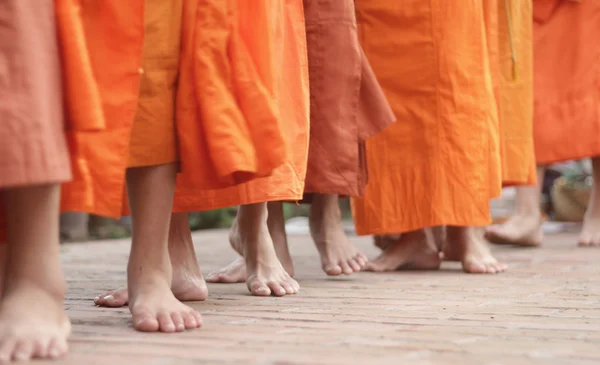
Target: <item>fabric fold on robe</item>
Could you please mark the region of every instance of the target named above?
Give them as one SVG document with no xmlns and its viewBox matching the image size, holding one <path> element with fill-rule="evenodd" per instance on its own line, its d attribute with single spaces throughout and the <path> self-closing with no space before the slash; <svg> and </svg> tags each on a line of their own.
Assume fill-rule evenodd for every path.
<svg viewBox="0 0 600 365">
<path fill-rule="evenodd" d="M 275 61 L 281 61 L 281 34 L 268 32 L 279 29 L 270 24 L 284 21 L 271 16 L 285 13 L 253 6 L 244 13 L 231 2 L 216 0 L 192 0 L 184 2 L 181 63 L 176 111 L 181 172 L 178 176 L 178 189 L 221 189 L 263 176 L 269 176 L 279 169 L 294 177 L 292 185 L 279 181 L 279 190 L 287 189 L 282 195 L 295 199 L 302 188 L 305 171 L 301 166 L 303 158 L 293 156 L 296 151 L 307 157 L 302 135 L 308 133 L 303 112 L 295 105 L 303 105 L 302 95 L 288 91 L 280 85 L 291 80 L 280 80 L 268 73 Z M 124 182 L 129 140 L 134 116 L 136 112 L 142 67 L 142 51 L 144 36 L 144 0 L 130 1 L 126 7 L 118 2 L 88 2 L 80 0 L 68 0 L 58 20 L 61 28 L 68 28 L 68 24 L 82 24 L 71 28 L 72 32 L 61 32 L 61 46 L 80 44 L 79 56 L 70 63 L 83 70 L 88 59 L 94 79 L 76 85 L 82 92 L 72 94 L 67 102 L 79 105 L 94 105 L 92 90 L 98 89 L 105 129 L 94 133 L 73 131 L 72 142 L 81 154 L 81 174 L 63 189 L 63 210 L 82 211 L 105 216 L 116 217 L 128 214 Z M 289 65 L 288 75 L 295 68 L 298 76 L 306 66 L 302 52 L 298 50 L 282 65 Z M 245 33 L 251 23 L 247 16 L 259 16 L 261 11 L 271 17 L 268 26 L 251 28 L 251 33 Z M 282 92 L 294 99 L 281 105 L 279 96 Z M 203 201 L 199 206 L 187 206 L 191 210 L 198 210 L 205 206 Z M 300 17 L 292 24 L 298 31 Z M 280 9 L 284 6 L 279 0 L 274 8 Z M 66 77 L 76 77 L 66 68 Z M 272 41 L 264 42 L 267 34 Z M 309 86 L 302 80 L 305 90 Z M 86 194 L 90 199 L 81 199 Z"/>
<path fill-rule="evenodd" d="M 305 193 L 336 194 L 342 196 L 361 196 L 367 181 L 367 170 L 365 154 L 365 140 L 379 132 L 392 123 L 395 118 L 366 57 L 359 43 L 357 29 L 354 0 L 304 0 L 310 83 L 310 138 Z"/>
<path fill-rule="evenodd" d="M 484 5 L 487 40 L 492 77 L 498 110 L 503 186 L 521 185 L 532 185 L 536 183 L 536 172 L 533 139 L 533 33 L 532 5 L 531 0 L 484 0 Z"/>
<path fill-rule="evenodd" d="M 265 85 L 272 85 L 275 98 L 274 106 L 282 127 L 282 136 L 289 153 L 283 165 L 275 169 L 270 176 L 255 179 L 234 187 L 223 189 L 199 189 L 180 180 L 175 193 L 174 211 L 212 210 L 226 207 L 271 201 L 288 200 L 294 201 L 302 199 L 306 174 L 309 136 L 309 83 L 304 14 L 302 0 L 295 0 L 264 2 L 250 2 L 243 0 L 236 0 L 236 14 L 242 18 L 238 23 L 248 52 L 255 59 L 261 59 L 265 61 L 258 70 L 268 76 L 264 80 L 272 79 L 272 83 L 265 82 Z M 269 35 L 271 49 L 270 53 L 265 53 L 265 34 Z M 263 19 L 267 28 L 262 30 L 255 24 L 257 19 Z M 262 142 L 266 147 L 269 143 L 264 134 L 258 142 Z M 276 65 L 269 70 L 267 64 Z"/>
<path fill-rule="evenodd" d="M 552 12 L 541 20 L 538 15 L 534 24 L 534 133 L 535 152 L 537 163 L 542 165 L 600 155 L 600 86 L 600 43 L 596 40 L 600 39 L 600 2 L 593 0 L 582 0 L 578 2 L 564 0 L 557 1 Z M 547 4 L 545 0 L 534 0 L 534 13 L 540 14 Z"/>
<path fill-rule="evenodd" d="M 482 226 L 491 222 L 489 201 L 501 193 L 501 177 L 498 120 L 487 46 L 483 3 L 478 0 L 463 1 L 458 7 L 454 1 L 446 0 L 403 2 L 401 7 L 395 0 L 356 0 L 360 38 L 363 48 L 384 91 L 398 121 L 366 142 L 369 180 L 364 197 L 351 199 L 357 231 L 359 235 L 400 233 L 437 225 Z"/>
</svg>

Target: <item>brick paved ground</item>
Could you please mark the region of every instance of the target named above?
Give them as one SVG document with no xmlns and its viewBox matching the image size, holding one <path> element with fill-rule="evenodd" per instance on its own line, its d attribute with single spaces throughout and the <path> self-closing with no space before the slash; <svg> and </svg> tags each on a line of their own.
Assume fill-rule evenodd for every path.
<svg viewBox="0 0 600 365">
<path fill-rule="evenodd" d="M 91 299 L 103 290 L 115 287 L 123 282 L 128 249 L 127 241 L 96 242 L 64 246 L 64 262 L 69 283 L 67 306 L 74 325 L 69 358 L 56 364 L 83 365 L 196 364 L 328 364 L 600 364 L 600 249 L 578 249 L 574 247 L 575 236 L 571 233 L 549 237 L 543 249 L 496 249 L 497 256 L 511 264 L 509 273 L 496 276 L 463 275 L 456 264 L 445 265 L 442 271 L 424 273 L 360 274 L 348 278 L 330 279 L 321 274 L 316 252 L 307 236 L 298 236 L 290 238 L 298 279 L 303 287 L 299 295 L 282 298 L 258 298 L 249 296 L 244 285 L 210 285 L 210 300 L 192 305 L 204 315 L 206 325 L 202 330 L 183 334 L 163 335 L 137 333 L 130 328 L 127 309 L 117 310 L 95 308 Z M 195 235 L 200 261 L 206 273 L 227 263 L 234 257 L 228 246 L 225 231 L 212 231 Z M 376 254 L 369 238 L 352 238 L 371 256 Z"/>
</svg>

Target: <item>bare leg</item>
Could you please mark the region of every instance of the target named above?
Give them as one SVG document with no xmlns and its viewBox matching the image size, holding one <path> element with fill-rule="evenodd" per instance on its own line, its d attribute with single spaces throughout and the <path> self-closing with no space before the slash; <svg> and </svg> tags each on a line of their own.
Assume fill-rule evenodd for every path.
<svg viewBox="0 0 600 365">
<path fill-rule="evenodd" d="M 6 190 L 3 195 L 7 220 L 8 245 L 3 294 L 0 306 L 0 362 L 15 360 L 26 361 L 32 358 L 56 358 L 66 353 L 68 348 L 67 341 L 71 329 L 69 320 L 63 308 L 66 287 L 60 264 L 59 217 L 60 185 L 56 184 Z"/>
<path fill-rule="evenodd" d="M 332 276 L 343 274 L 348 275 L 362 270 L 365 268 L 368 261 L 367 257 L 358 251 L 356 247 L 348 240 L 341 224 L 341 213 L 338 202 L 339 196 L 330 194 L 314 194 L 312 202 L 309 220 L 311 235 L 320 255 L 322 268 L 325 273 Z"/>
<path fill-rule="evenodd" d="M 275 251 L 278 258 L 287 273 L 293 277 L 294 272 L 293 263 L 288 247 L 283 210 L 283 202 L 267 202 L 268 215 L 267 222 L 269 232 L 273 241 Z M 223 268 L 213 272 L 207 277 L 207 282 L 220 283 L 232 283 L 245 282 L 247 277 L 246 272 L 246 264 L 243 255 L 243 249 L 239 235 L 238 225 L 236 219 L 231 230 L 230 239 L 230 243 L 232 247 L 241 256 Z"/>
<path fill-rule="evenodd" d="M 592 158 L 593 174 L 593 180 L 592 191 L 586 212 L 582 231 L 579 240 L 579 245 L 583 247 L 588 247 L 593 246 L 600 247 L 600 193 L 598 185 L 600 182 L 600 157 Z"/>
<path fill-rule="evenodd" d="M 429 243 L 425 230 L 418 230 L 410 232 L 403 233 L 398 240 L 388 245 L 379 257 L 367 264 L 367 270 L 378 272 L 402 270 L 435 270 L 439 269 L 441 262 L 438 248 Z"/>
<path fill-rule="evenodd" d="M 127 170 L 127 185 L 132 215 L 133 238 L 128 270 L 129 307 L 132 314 L 133 326 L 140 331 L 153 331 L 172 332 L 201 327 L 201 319 L 199 313 L 177 300 L 171 291 L 172 269 L 168 251 L 168 240 L 170 219 L 175 185 L 176 164 L 156 166 L 135 168 Z"/>
<path fill-rule="evenodd" d="M 263 296 L 274 295 L 279 296 L 298 293 L 299 285 L 286 271 L 277 257 L 267 223 L 268 213 L 266 203 L 241 206 L 238 212 L 237 223 L 232 232 L 232 240 L 234 244 L 242 253 L 246 262 L 247 274 L 247 285 L 253 295 Z"/>
<path fill-rule="evenodd" d="M 545 169 L 543 166 L 538 166 L 537 171 L 538 182 L 537 186 L 523 186 L 517 187 L 515 214 L 502 224 L 498 225 L 493 225 L 487 228 L 485 234 L 485 238 L 494 243 L 503 244 L 511 244 L 523 246 L 537 246 L 541 245 L 543 239 L 542 218 L 540 210 L 540 200 Z"/>
<path fill-rule="evenodd" d="M 207 299 L 208 295 L 208 290 L 197 261 L 190 230 L 187 213 L 173 213 L 171 217 L 168 242 L 168 248 L 172 271 L 172 276 L 171 289 L 175 297 L 181 301 L 203 301 Z M 94 301 L 96 305 L 110 307 L 121 307 L 127 305 L 128 301 L 128 288 L 125 286 L 116 290 L 110 291 L 100 296 L 96 297 Z"/>
<path fill-rule="evenodd" d="M 507 265 L 498 262 L 493 256 L 487 243 L 483 238 L 483 233 L 481 228 L 473 227 L 465 227 L 447 226 L 446 231 L 447 243 L 444 249 L 444 258 L 451 261 L 460 261 L 463 266 L 463 270 L 468 273 L 485 273 L 492 274 L 506 271 Z"/>
</svg>

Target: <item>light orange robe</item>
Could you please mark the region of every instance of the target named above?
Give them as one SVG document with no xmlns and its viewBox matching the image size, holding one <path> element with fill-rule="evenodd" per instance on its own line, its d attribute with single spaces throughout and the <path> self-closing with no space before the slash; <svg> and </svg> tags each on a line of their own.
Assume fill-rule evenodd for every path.
<svg viewBox="0 0 600 365">
<path fill-rule="evenodd" d="M 531 0 L 484 0 L 484 5 L 488 46 L 490 58 L 490 65 L 498 109 L 499 116 L 502 177 L 504 186 L 528 184 L 536 184 L 535 161 L 533 139 L 533 35 L 532 4 Z"/>
<path fill-rule="evenodd" d="M 454 1 L 446 0 L 402 2 L 401 7 L 396 0 L 358 0 L 356 4 L 362 45 L 398 120 L 394 125 L 367 141 L 367 155 L 370 180 L 363 198 L 353 199 L 353 211 L 358 235 L 399 233 L 436 225 L 481 226 L 490 223 L 489 201 L 501 192 L 501 172 L 498 121 L 487 43 L 483 4 L 478 0 L 462 1 L 459 7 Z"/>
<path fill-rule="evenodd" d="M 63 110 L 62 87 L 54 8 L 52 2 L 32 0 L 6 0 L 0 6 L 0 92 L 0 190 L 7 188 L 16 188 L 43 184 L 60 183 L 70 180 L 72 175 L 70 165 L 66 134 L 66 127 L 71 131 L 89 131 L 103 128 L 101 123 L 94 123 L 93 119 L 78 118 L 76 113 L 88 113 L 69 107 L 67 123 Z M 0 198 L 0 242 L 4 241 L 5 231 L 3 216 L 4 208 Z M 77 156 L 73 154 L 73 160 L 77 160 Z"/>
<path fill-rule="evenodd" d="M 534 99 L 534 129 L 535 151 L 538 164 L 545 164 L 600 155 L 600 41 L 600 2 L 596 0 L 569 1 L 565 0 L 534 0 Z"/>
<path fill-rule="evenodd" d="M 219 205 L 217 197 L 207 198 L 206 188 L 223 189 L 263 176 L 273 175 L 273 188 L 261 186 L 266 191 L 276 190 L 286 199 L 299 199 L 303 188 L 308 134 L 308 78 L 306 72 L 306 54 L 301 3 L 297 1 L 280 1 L 268 7 L 234 6 L 236 1 L 189 0 L 184 2 L 181 45 L 179 87 L 175 109 L 181 173 L 178 177 L 175 209 L 184 210 L 211 209 Z M 95 89 L 102 106 L 98 113 L 106 123 L 106 130 L 95 135 L 76 133 L 72 146 L 82 152 L 75 181 L 64 188 L 63 209 L 116 217 L 128 213 L 124 194 L 124 178 L 133 120 L 138 103 L 144 34 L 144 0 L 129 1 L 126 7 L 119 2 L 90 2 L 78 0 L 59 0 L 57 4 L 63 52 L 75 55 L 75 69 L 92 70 L 86 84 L 71 85 L 73 90 L 82 89 L 83 93 L 69 92 L 70 102 L 80 105 L 91 105 Z M 231 196 L 231 190 L 224 189 L 212 194 Z M 268 20 L 252 28 L 248 26 L 257 19 Z M 264 39 L 261 30 L 272 32 Z M 244 204 L 233 199 L 228 205 Z"/>
</svg>

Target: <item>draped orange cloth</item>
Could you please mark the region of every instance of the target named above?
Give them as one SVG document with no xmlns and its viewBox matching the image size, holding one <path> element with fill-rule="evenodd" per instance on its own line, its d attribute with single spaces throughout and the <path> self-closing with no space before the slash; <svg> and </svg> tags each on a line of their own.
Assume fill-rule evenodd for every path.
<svg viewBox="0 0 600 365">
<path fill-rule="evenodd" d="M 309 151 L 305 192 L 310 193 L 333 194 L 344 196 L 360 196 L 364 191 L 368 176 L 365 154 L 365 140 L 381 131 L 393 122 L 395 118 L 366 57 L 359 43 L 354 0 L 304 0 L 309 64 L 311 111 Z"/>
<path fill-rule="evenodd" d="M 517 185 L 531 185 L 536 183 L 536 177 L 533 138 L 533 19 L 531 0 L 484 0 L 484 6 L 488 47 L 490 58 L 490 66 L 499 116 L 499 124 L 501 155 L 502 178 L 504 186 Z"/>
<path fill-rule="evenodd" d="M 501 194 L 501 173 L 498 113 L 492 80 L 483 4 L 478 0 L 462 1 L 459 7 L 454 1 L 446 0 L 402 2 L 402 7 L 394 0 L 357 0 L 356 4 L 362 45 L 397 118 L 398 122 L 366 142 L 369 180 L 364 197 L 351 200 L 358 235 L 399 233 L 437 225 L 481 226 L 490 223 L 489 200 Z"/>
<path fill-rule="evenodd" d="M 179 158 L 181 165 L 175 203 L 175 210 L 211 209 L 219 205 L 221 193 L 229 205 L 243 204 L 231 197 L 233 189 L 223 189 L 269 175 L 273 185 L 263 184 L 258 191 L 279 192 L 284 199 L 298 199 L 302 193 L 307 151 L 308 129 L 308 81 L 301 1 L 278 1 L 268 6 L 251 6 L 240 0 L 188 0 L 183 3 L 179 87 L 175 108 Z M 116 217 L 128 213 L 124 194 L 124 179 L 133 120 L 138 106 L 144 38 L 144 0 L 129 1 L 126 6 L 118 2 L 92 2 L 77 0 L 57 0 L 57 11 L 63 54 L 71 54 L 70 62 L 79 72 L 81 83 L 69 83 L 72 89 L 67 100 L 77 106 L 101 105 L 93 114 L 105 122 L 105 130 L 93 133 L 73 133 L 70 147 L 79 151 L 74 182 L 66 185 L 63 194 L 63 209 Z M 250 183 L 238 189 L 252 192 L 254 184 Z M 67 79 L 73 76 L 70 69 L 65 69 Z M 257 19 L 266 20 L 252 26 Z M 83 79 L 80 74 L 92 75 Z"/>
<path fill-rule="evenodd" d="M 251 2 L 244 0 L 235 0 L 234 13 L 240 21 L 238 30 L 246 41 L 246 49 L 253 59 L 262 61 L 257 71 L 265 82 L 266 90 L 274 96 L 272 107 L 280 123 L 281 133 L 278 138 L 282 138 L 286 149 L 279 149 L 267 146 L 272 142 L 268 132 L 256 134 L 256 142 L 260 147 L 263 155 L 273 154 L 273 157 L 287 156 L 283 165 L 273 170 L 270 176 L 255 179 L 237 186 L 224 189 L 198 189 L 198 185 L 194 186 L 178 184 L 174 207 L 174 211 L 209 210 L 232 206 L 283 200 L 300 200 L 303 194 L 307 163 L 309 132 L 309 80 L 303 5 L 301 0 L 274 1 L 268 2 Z M 256 118 L 255 123 L 257 128 L 264 122 L 265 118 Z M 251 102 L 249 97 L 247 107 L 252 109 L 257 102 Z M 253 96 L 249 92 L 246 97 Z"/>
<path fill-rule="evenodd" d="M 534 136 L 536 157 L 538 164 L 545 164 L 600 155 L 600 42 L 600 2 L 593 0 L 570 1 L 564 0 L 534 0 L 534 110 Z"/>
</svg>

